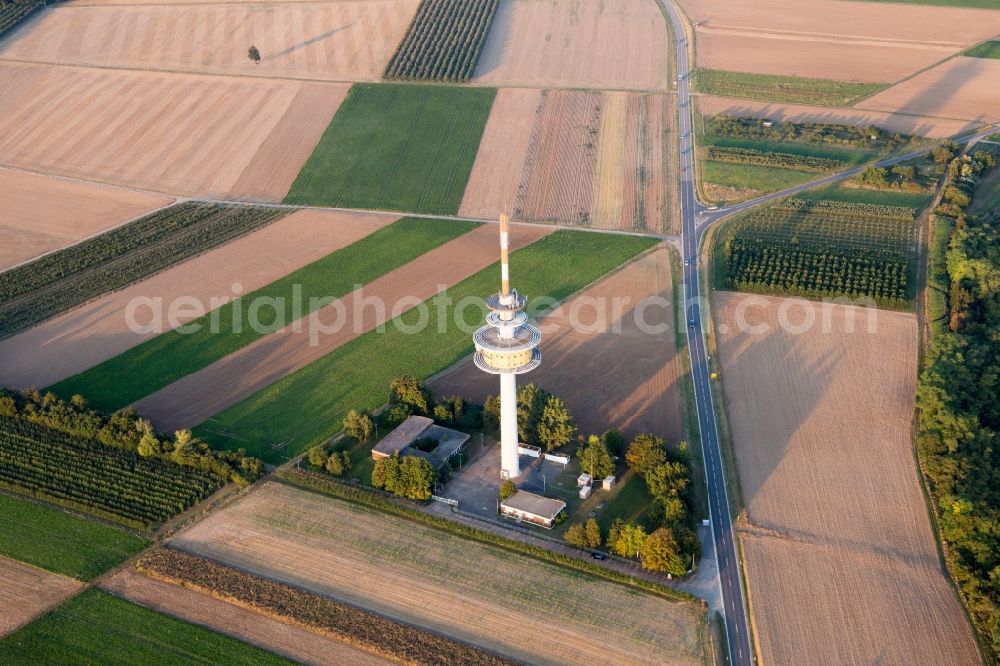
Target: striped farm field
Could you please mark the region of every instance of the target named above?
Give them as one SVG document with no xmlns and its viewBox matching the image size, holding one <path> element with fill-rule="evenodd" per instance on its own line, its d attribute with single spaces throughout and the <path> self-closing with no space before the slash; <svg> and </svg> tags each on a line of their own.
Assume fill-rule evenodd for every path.
<svg viewBox="0 0 1000 666">
<path fill-rule="evenodd" d="M 54 385 L 52 389 L 61 395 L 86 394 L 92 405 L 105 411 L 119 409 L 280 329 L 350 291 L 358 284 L 364 284 L 418 257 L 442 243 L 468 232 L 475 226 L 471 223 L 405 218 L 370 234 L 314 262 L 187 324 L 185 331 L 172 330 L 135 347 L 97 366 Z M 251 316 L 255 301 L 260 298 L 273 299 L 281 310 L 266 309 L 264 314 Z M 299 305 L 296 312 L 296 291 Z"/>
<path fill-rule="evenodd" d="M 38 19 L 12 37 L 0 51 L 0 59 L 135 69 L 288 77 L 336 81 L 377 81 L 415 13 L 419 0 L 338 0 L 313 2 L 167 4 L 159 2 L 147 4 L 115 3 L 111 6 L 94 6 L 89 3 L 58 4 L 47 9 Z M 262 58 L 257 64 L 246 55 L 251 44 L 257 46 Z"/>
<path fill-rule="evenodd" d="M 472 340 L 467 330 L 485 316 L 481 308 L 466 308 L 464 327 L 448 316 L 443 330 L 437 324 L 421 326 L 421 308 L 412 308 L 395 319 L 382 332 L 375 330 L 356 338 L 314 362 L 226 410 L 199 426 L 196 433 L 219 448 L 244 448 L 270 462 L 283 461 L 337 432 L 344 414 L 350 409 L 373 409 L 385 401 L 385 388 L 391 379 L 407 373 L 426 378 L 454 364 L 472 351 Z M 519 288 L 540 302 L 544 299 L 562 300 L 653 245 L 654 239 L 582 233 L 561 229 L 512 254 L 512 266 Z M 465 298 L 478 300 L 495 289 L 498 271 L 496 263 L 446 290 L 456 304 Z"/>
<path fill-rule="evenodd" d="M 0 96 L 0 164 L 57 175 L 131 186 L 176 195 L 223 197 L 235 189 L 238 194 L 271 201 L 281 199 L 323 131 L 325 119 L 332 116 L 345 85 L 284 80 L 99 69 L 0 61 L 0 77 L 4 82 L 4 95 Z M 314 106 L 313 119 L 305 123 L 299 109 L 304 104 Z M 267 140 L 272 136 L 287 138 L 277 144 Z M 267 174 L 263 183 L 257 173 Z"/>
<path fill-rule="evenodd" d="M 669 175 L 674 166 L 669 156 L 667 132 L 672 128 L 669 97 L 659 94 L 547 90 L 531 91 L 501 89 L 484 136 L 482 150 L 473 171 L 460 210 L 463 215 L 491 217 L 507 210 L 515 220 L 585 226 L 609 229 L 661 231 L 671 227 Z"/>
<path fill-rule="evenodd" d="M 458 210 L 496 92 L 489 88 L 461 88 L 388 84 L 358 84 L 353 87 L 284 199 L 286 203 L 294 204 L 392 210 L 450 215 Z"/>
</svg>

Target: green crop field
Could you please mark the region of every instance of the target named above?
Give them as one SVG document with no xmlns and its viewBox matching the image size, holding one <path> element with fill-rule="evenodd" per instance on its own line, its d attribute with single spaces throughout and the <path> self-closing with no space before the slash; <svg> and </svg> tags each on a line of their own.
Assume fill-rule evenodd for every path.
<svg viewBox="0 0 1000 666">
<path fill-rule="evenodd" d="M 484 317 L 483 308 L 469 308 L 463 313 L 467 325 L 460 327 L 451 315 L 445 319 L 446 327 L 439 332 L 436 311 L 431 309 L 430 324 L 415 332 L 403 332 L 397 324 L 416 328 L 421 318 L 421 308 L 414 308 L 387 325 L 385 332 L 373 331 L 346 344 L 317 361 L 252 396 L 198 427 L 195 433 L 218 448 L 243 448 L 268 462 L 281 462 L 338 432 L 341 419 L 349 409 L 372 409 L 385 403 L 389 380 L 407 373 L 423 378 L 445 369 L 469 354 L 473 348 L 471 331 Z M 560 230 L 512 254 L 512 266 L 518 288 L 540 303 L 543 298 L 562 300 L 656 243 L 652 239 Z M 478 301 L 497 288 L 498 265 L 493 265 L 447 290 L 447 295 L 459 302 L 463 297 Z"/>
<path fill-rule="evenodd" d="M 996 59 L 1000 59 L 1000 41 L 991 40 L 978 45 L 966 51 L 963 55 L 970 57 Z"/>
<path fill-rule="evenodd" d="M 493 88 L 466 88 L 388 84 L 355 84 L 285 197 L 286 203 L 454 215 L 458 210 L 496 92 Z"/>
<path fill-rule="evenodd" d="M 845 106 L 885 88 L 888 84 L 878 84 L 774 75 L 755 74 L 706 69 L 698 69 L 694 77 L 697 90 L 702 93 L 789 103 L 800 103 L 827 106 Z"/>
<path fill-rule="evenodd" d="M 366 284 L 434 248 L 473 229 L 475 223 L 415 218 L 404 218 L 371 234 L 364 238 L 204 316 L 183 328 L 188 331 L 199 325 L 197 332 L 185 333 L 173 331 L 158 336 L 136 347 L 51 387 L 54 392 L 67 398 L 77 393 L 85 395 L 94 408 L 104 411 L 119 409 L 179 379 L 212 363 L 291 322 L 294 316 L 296 299 L 301 305 L 300 315 L 304 315 L 348 293 L 358 284 Z M 260 296 L 281 304 L 281 314 L 264 309 L 269 318 L 260 328 L 248 325 L 251 305 Z M 234 330 L 234 321 L 241 322 L 238 330 Z M 299 299 L 293 297 L 298 289 Z"/>
<path fill-rule="evenodd" d="M 806 183 L 819 177 L 814 173 L 780 168 L 740 164 L 733 164 L 703 160 L 701 164 L 701 177 L 703 182 L 747 190 L 755 190 L 760 193 L 769 193 Z"/>
<path fill-rule="evenodd" d="M 74 598 L 16 632 L 0 640 L 0 664 L 18 665 L 33 664 L 57 665 L 130 666 L 137 664 L 241 666 L 251 664 L 264 666 L 292 664 L 288 660 L 237 640 L 195 625 L 187 623 L 92 589 Z"/>
<path fill-rule="evenodd" d="M 499 0 L 423 0 L 407 32 L 386 68 L 385 78 L 389 79 L 464 82 L 471 78 L 488 34 Z"/>
<path fill-rule="evenodd" d="M 79 517 L 39 503 L 0 494 L 0 555 L 24 562 L 43 569 L 82 580 L 92 579 L 129 558 L 147 545 L 148 541 L 121 529 Z"/>
</svg>

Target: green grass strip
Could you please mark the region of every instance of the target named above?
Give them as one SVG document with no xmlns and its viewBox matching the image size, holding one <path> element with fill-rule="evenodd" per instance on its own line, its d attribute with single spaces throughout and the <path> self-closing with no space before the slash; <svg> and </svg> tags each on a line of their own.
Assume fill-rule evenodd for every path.
<svg viewBox="0 0 1000 666">
<path fill-rule="evenodd" d="M 355 84 L 339 109 L 285 198 L 285 203 L 404 211 L 437 214 L 452 214 L 458 211 L 496 93 L 493 88 L 466 88 L 389 84 Z"/>
<path fill-rule="evenodd" d="M 425 378 L 448 367 L 473 352 L 472 335 L 457 325 L 453 316 L 446 317 L 444 330 L 439 331 L 436 309 L 431 310 L 430 323 L 417 333 L 401 331 L 397 324 L 413 327 L 420 322 L 421 308 L 413 308 L 388 324 L 384 332 L 374 331 L 357 338 L 214 417 L 196 429 L 196 433 L 217 448 L 242 448 L 268 462 L 281 462 L 338 432 L 343 415 L 351 408 L 373 409 L 386 402 L 388 381 L 406 373 Z M 543 297 L 560 301 L 657 243 L 654 239 L 560 230 L 512 254 L 514 286 L 539 303 Z M 466 297 L 478 300 L 497 289 L 500 269 L 496 263 L 450 288 L 446 293 L 457 302 Z M 463 314 L 470 327 L 483 321 L 484 310 L 470 306 Z"/>
<path fill-rule="evenodd" d="M 1000 59 L 1000 41 L 995 40 L 991 40 L 978 45 L 966 51 L 964 55 L 969 57 L 995 59 Z"/>
<path fill-rule="evenodd" d="M 799 103 L 826 106 L 844 106 L 886 88 L 888 84 L 867 83 L 775 75 L 758 74 L 706 69 L 698 69 L 694 77 L 698 92 L 731 97 L 737 97 L 789 103 Z"/>
<path fill-rule="evenodd" d="M 905 207 L 911 207 L 919 211 L 926 207 L 930 202 L 932 197 L 931 193 L 910 192 L 899 190 L 879 190 L 845 187 L 840 183 L 817 189 L 801 192 L 795 196 L 801 200 L 814 201 L 835 201 L 853 203 Z"/>
<path fill-rule="evenodd" d="M 43 569 L 82 580 L 92 579 L 124 561 L 146 546 L 147 541 L 122 529 L 85 519 L 39 503 L 0 494 L 0 555 L 24 562 Z"/>
<path fill-rule="evenodd" d="M 820 177 L 816 174 L 790 169 L 752 165 L 741 165 L 705 160 L 701 166 L 701 176 L 704 182 L 746 190 L 755 190 L 760 193 L 769 193 L 809 182 Z"/>
<path fill-rule="evenodd" d="M 199 626 L 181 621 L 109 595 L 96 589 L 90 589 L 13 634 L 0 641 L 0 664 L 20 665 L 24 664 L 118 666 L 131 666 L 136 664 L 241 666 L 251 664 L 263 666 L 289 664 L 293 663 L 279 656 Z"/>
<path fill-rule="evenodd" d="M 365 284 L 417 258 L 428 251 L 475 228 L 475 223 L 415 218 L 403 218 L 280 279 L 207 314 L 184 328 L 190 330 L 198 323 L 201 329 L 191 333 L 172 331 L 160 335 L 88 370 L 55 384 L 51 389 L 66 398 L 78 393 L 86 396 L 92 407 L 105 412 L 119 409 L 221 359 L 269 333 L 276 331 L 294 320 L 294 300 L 302 304 L 301 316 L 348 293 L 358 284 Z M 261 325 L 255 330 L 248 325 L 251 305 L 258 298 L 274 299 L 281 316 L 268 306 L 258 310 Z M 242 322 L 240 331 L 235 330 L 234 321 Z M 292 296 L 300 289 L 300 298 Z M 310 298 L 320 299 L 310 305 Z"/>
</svg>

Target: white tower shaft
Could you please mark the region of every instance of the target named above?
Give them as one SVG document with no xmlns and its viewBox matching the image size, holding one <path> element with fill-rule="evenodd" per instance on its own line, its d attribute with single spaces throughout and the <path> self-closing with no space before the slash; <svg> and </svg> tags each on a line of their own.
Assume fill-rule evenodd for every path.
<svg viewBox="0 0 1000 666">
<path fill-rule="evenodd" d="M 516 374 L 512 373 L 500 374 L 501 470 L 501 477 L 505 479 L 512 479 L 520 476 L 518 445 L 518 433 L 516 397 Z"/>
</svg>

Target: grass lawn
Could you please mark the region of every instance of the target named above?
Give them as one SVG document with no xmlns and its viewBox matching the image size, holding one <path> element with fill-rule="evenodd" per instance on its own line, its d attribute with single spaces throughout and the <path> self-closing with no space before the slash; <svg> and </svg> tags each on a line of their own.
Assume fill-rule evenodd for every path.
<svg viewBox="0 0 1000 666">
<path fill-rule="evenodd" d="M 167 332 L 81 373 L 54 385 L 50 388 L 67 399 L 77 393 L 84 395 L 94 408 L 105 411 L 119 409 L 208 365 L 295 320 L 295 288 L 300 289 L 301 316 L 348 293 L 358 284 L 366 284 L 438 246 L 475 228 L 475 223 L 413 218 L 404 218 L 216 310 L 192 323 L 201 327 L 194 333 Z M 250 327 L 250 305 L 259 297 L 273 299 L 282 305 L 280 318 L 270 307 L 261 308 L 261 327 Z M 233 321 L 242 322 L 239 330 L 234 330 Z"/>
<path fill-rule="evenodd" d="M 974 214 L 979 214 L 988 211 L 994 211 L 1000 208 L 1000 169 L 993 169 L 987 176 L 983 178 L 979 188 L 977 190 L 969 211 Z"/>
<path fill-rule="evenodd" d="M 1000 59 L 1000 41 L 992 40 L 978 45 L 966 51 L 963 55 L 970 57 L 983 58 Z"/>
<path fill-rule="evenodd" d="M 892 206 L 914 207 L 920 211 L 931 202 L 932 194 L 889 190 L 876 190 L 845 187 L 842 183 L 832 185 L 817 189 L 805 191 L 795 196 L 800 199 L 814 201 L 826 200 L 856 203 L 865 203 Z"/>
<path fill-rule="evenodd" d="M 787 76 L 756 74 L 706 69 L 698 69 L 694 77 L 697 90 L 702 93 L 789 103 L 799 103 L 826 106 L 845 106 L 885 88 L 888 84 L 878 84 Z"/>
<path fill-rule="evenodd" d="M 407 373 L 425 378 L 456 363 L 473 351 L 471 331 L 485 318 L 481 298 L 497 289 L 499 267 L 495 264 L 448 289 L 446 293 L 457 304 L 464 298 L 477 305 L 460 312 L 466 323 L 459 327 L 457 312 L 448 308 L 439 328 L 437 297 L 428 302 L 430 312 L 417 306 L 389 323 L 383 332 L 373 331 L 357 338 L 214 417 L 196 429 L 197 434 L 218 448 L 243 448 L 269 462 L 281 462 L 336 433 L 348 409 L 373 409 L 386 402 L 389 380 Z M 656 243 L 653 239 L 560 230 L 514 253 L 512 260 L 516 286 L 540 306 L 544 299 L 562 300 Z M 421 317 L 428 317 L 429 325 L 420 326 Z"/>
<path fill-rule="evenodd" d="M 700 138 L 700 145 L 734 148 L 754 149 L 765 152 L 783 153 L 811 157 L 816 157 L 841 161 L 848 165 L 862 164 L 872 159 L 878 155 L 878 151 L 857 148 L 818 144 L 801 141 L 775 141 L 746 139 L 731 137 L 726 137 L 703 134 Z"/>
<path fill-rule="evenodd" d="M 121 529 L 79 517 L 35 502 L 0 494 L 0 554 L 50 571 L 82 580 L 89 580 L 119 564 L 141 550 L 148 544 L 146 540 Z"/>
<path fill-rule="evenodd" d="M 761 193 L 769 193 L 811 181 L 821 177 L 821 174 L 769 167 L 752 165 L 741 165 L 710 161 L 701 161 L 701 175 L 703 182 L 715 184 L 739 189 L 756 190 Z"/>
<path fill-rule="evenodd" d="M 166 616 L 92 588 L 0 641 L 0 664 L 65 664 L 101 666 L 143 664 L 208 664 L 240 666 L 244 664 L 292 664 L 288 660 L 221 634 Z"/>
<path fill-rule="evenodd" d="M 443 214 L 457 213 L 496 92 L 493 88 L 466 88 L 388 84 L 355 84 L 285 197 L 285 203 Z"/>
</svg>

